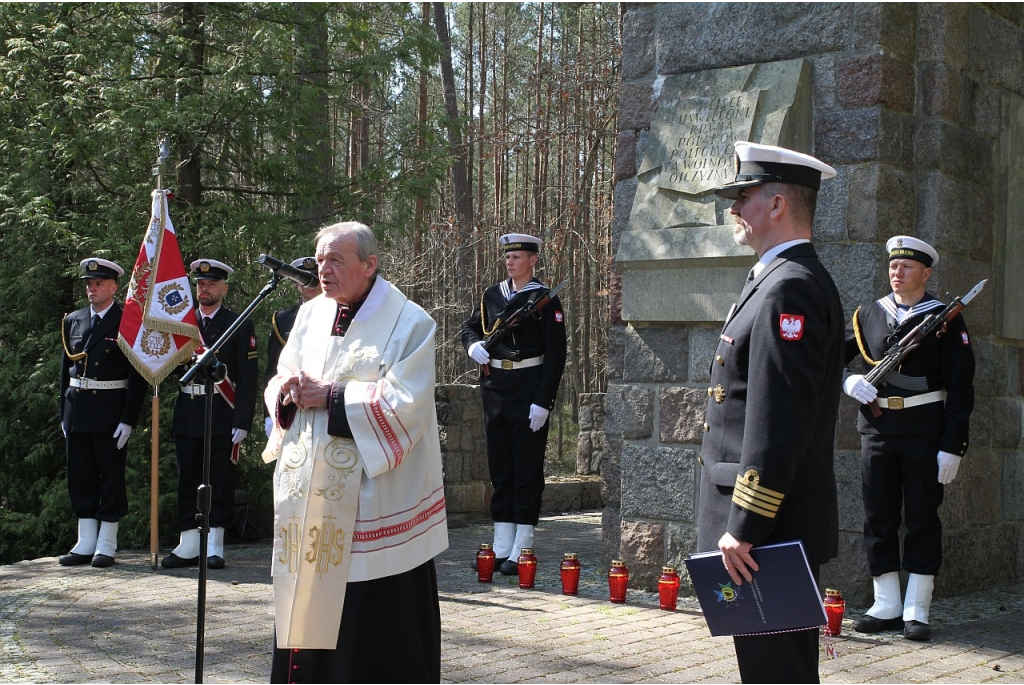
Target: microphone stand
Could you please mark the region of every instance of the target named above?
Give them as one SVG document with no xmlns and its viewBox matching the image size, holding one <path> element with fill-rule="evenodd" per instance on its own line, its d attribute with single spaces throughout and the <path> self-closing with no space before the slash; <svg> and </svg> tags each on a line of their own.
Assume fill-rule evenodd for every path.
<svg viewBox="0 0 1024 685">
<path fill-rule="evenodd" d="M 204 454 L 202 480 L 197 490 L 197 505 L 199 512 L 196 516 L 200 537 L 195 672 L 195 683 L 203 683 L 203 666 L 205 642 L 206 595 L 207 575 L 207 545 L 210 528 L 209 523 L 212 500 L 212 486 L 210 482 L 214 384 L 226 378 L 226 366 L 217 360 L 216 353 L 226 343 L 262 302 L 280 284 L 280 278 L 275 271 L 271 279 L 250 304 L 224 332 L 217 341 L 206 350 L 180 379 L 179 384 L 186 385 L 201 377 L 205 385 L 205 411 Z"/>
</svg>

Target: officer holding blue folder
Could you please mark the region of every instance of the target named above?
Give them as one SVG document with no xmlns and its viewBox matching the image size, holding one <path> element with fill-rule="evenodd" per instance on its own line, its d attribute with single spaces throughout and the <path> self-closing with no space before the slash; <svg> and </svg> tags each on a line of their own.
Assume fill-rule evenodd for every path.
<svg viewBox="0 0 1024 685">
<path fill-rule="evenodd" d="M 838 290 L 810 242 L 817 193 L 821 180 L 833 177 L 836 170 L 808 155 L 773 146 L 736 142 L 737 172 L 733 182 L 714 190 L 720 196 L 735 200 L 729 212 L 735 218 L 734 241 L 752 248 L 759 258 L 723 327 L 711 369 L 703 446 L 698 523 L 698 551 L 721 550 L 726 569 L 737 586 L 749 582 L 758 567 L 750 555 L 751 547 L 801 539 L 815 578 L 820 566 L 838 555 L 838 515 L 833 459 L 835 424 L 841 389 L 845 324 Z M 818 683 L 818 629 L 777 634 L 733 637 L 742 682 Z"/>
</svg>

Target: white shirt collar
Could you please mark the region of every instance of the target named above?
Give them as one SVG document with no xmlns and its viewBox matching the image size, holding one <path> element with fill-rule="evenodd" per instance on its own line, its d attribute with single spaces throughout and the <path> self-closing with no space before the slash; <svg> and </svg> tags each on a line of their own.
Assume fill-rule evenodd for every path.
<svg viewBox="0 0 1024 685">
<path fill-rule="evenodd" d="M 198 308 L 198 316 L 201 320 L 203 318 L 207 318 L 211 319 L 214 318 L 222 307 L 220 304 L 211 314 L 204 314 L 202 310 Z"/>
<path fill-rule="evenodd" d="M 90 308 L 92 315 L 98 315 L 102 319 L 111 308 L 113 305 L 113 301 L 108 306 L 101 311 L 96 311 L 90 304 Z"/>
<path fill-rule="evenodd" d="M 759 260 L 754 266 L 754 276 L 757 277 L 764 268 L 782 252 L 789 248 L 802 243 L 809 243 L 810 239 L 796 239 L 779 244 L 764 253 Z"/>
</svg>

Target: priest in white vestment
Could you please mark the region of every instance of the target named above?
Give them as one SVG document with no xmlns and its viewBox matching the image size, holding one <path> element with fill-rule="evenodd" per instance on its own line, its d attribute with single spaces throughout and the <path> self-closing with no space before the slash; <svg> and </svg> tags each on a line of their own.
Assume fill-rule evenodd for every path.
<svg viewBox="0 0 1024 685">
<path fill-rule="evenodd" d="M 448 547 L 442 467 L 434 397 L 436 324 L 426 312 L 377 274 L 378 248 L 371 230 L 363 224 L 347 222 L 324 227 L 317 235 L 316 261 L 323 294 L 302 305 L 264 398 L 275 423 L 263 458 L 275 460 L 275 535 L 273 563 L 276 630 L 271 682 L 440 682 L 440 614 L 433 558 Z"/>
</svg>

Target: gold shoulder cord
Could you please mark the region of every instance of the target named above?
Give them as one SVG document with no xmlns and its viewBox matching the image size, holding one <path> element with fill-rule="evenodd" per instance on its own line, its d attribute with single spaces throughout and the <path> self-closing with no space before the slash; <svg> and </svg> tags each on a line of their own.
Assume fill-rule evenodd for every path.
<svg viewBox="0 0 1024 685">
<path fill-rule="evenodd" d="M 486 326 L 486 316 L 484 304 L 484 296 L 482 293 L 480 304 L 481 326 L 484 336 L 488 336 L 498 328 L 502 322 L 502 320 L 499 316 L 489 330 Z"/>
<path fill-rule="evenodd" d="M 66 328 L 65 324 L 67 315 L 64 316 L 61 327 L 62 342 L 66 356 L 72 361 L 75 362 L 87 357 L 87 353 L 83 351 L 82 353 L 73 354 L 70 350 L 66 337 Z"/>
<path fill-rule="evenodd" d="M 860 329 L 858 315 L 861 308 L 859 306 L 855 311 L 853 315 L 852 321 L 855 338 L 861 355 L 865 362 L 872 366 L 876 366 L 879 362 L 871 358 L 868 353 L 863 338 L 862 333 Z"/>
<path fill-rule="evenodd" d="M 286 341 L 280 332 L 276 320 L 276 311 L 272 316 L 272 329 L 276 337 L 282 346 L 286 344 Z"/>
</svg>

